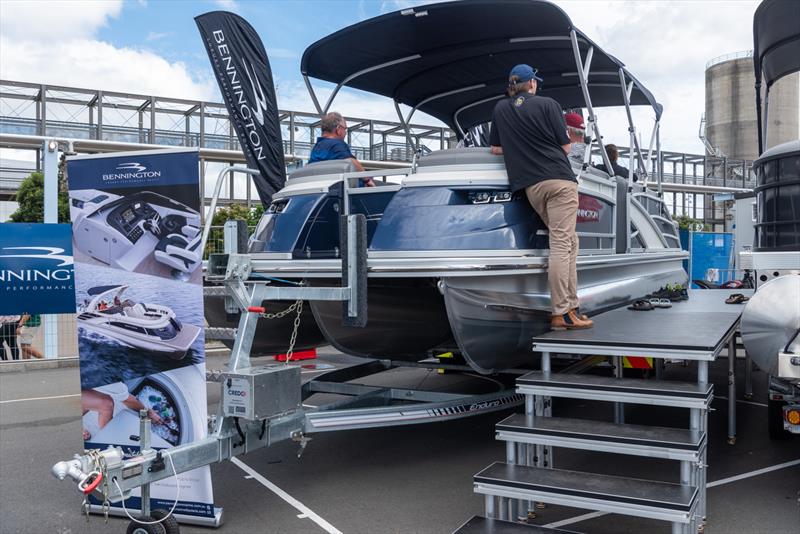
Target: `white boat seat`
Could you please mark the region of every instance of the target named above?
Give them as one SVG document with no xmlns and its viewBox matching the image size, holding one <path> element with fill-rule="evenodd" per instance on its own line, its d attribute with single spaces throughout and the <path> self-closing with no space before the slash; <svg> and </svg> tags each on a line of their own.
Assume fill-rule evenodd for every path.
<svg viewBox="0 0 800 534">
<path fill-rule="evenodd" d="M 310 163 L 290 173 L 288 177 L 289 180 L 312 176 L 319 176 L 333 174 L 337 174 L 353 172 L 358 172 L 355 166 L 351 159 L 344 159 L 340 160 L 329 160 Z"/>
<path fill-rule="evenodd" d="M 144 317 L 145 313 L 145 309 L 142 303 L 136 303 L 135 305 L 125 308 L 125 314 L 130 317 L 139 318 Z"/>
<path fill-rule="evenodd" d="M 156 260 L 177 270 L 182 272 L 189 273 L 193 272 L 198 266 L 202 259 L 200 248 L 202 236 L 199 232 L 194 232 L 195 227 L 189 226 L 184 226 L 184 229 L 189 228 L 188 233 L 195 235 L 174 234 L 170 234 L 160 240 L 156 246 L 154 252 L 154 256 Z"/>
<path fill-rule="evenodd" d="M 417 164 L 418 167 L 425 167 L 445 165 L 488 164 L 499 164 L 504 165 L 504 160 L 502 155 L 495 155 L 491 153 L 489 148 L 481 147 L 476 147 L 472 148 L 457 148 L 435 151 L 429 153 L 420 157 Z"/>
</svg>

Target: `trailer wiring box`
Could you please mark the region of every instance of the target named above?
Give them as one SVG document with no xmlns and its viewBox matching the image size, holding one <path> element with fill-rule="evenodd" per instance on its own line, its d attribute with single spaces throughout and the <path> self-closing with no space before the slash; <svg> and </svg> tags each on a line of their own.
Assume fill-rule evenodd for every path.
<svg viewBox="0 0 800 534">
<path fill-rule="evenodd" d="M 265 365 L 240 369 L 234 372 L 222 373 L 222 396 L 223 412 L 226 416 L 237 417 L 250 420 L 263 420 L 300 409 L 301 405 L 301 385 L 300 366 Z"/>
</svg>

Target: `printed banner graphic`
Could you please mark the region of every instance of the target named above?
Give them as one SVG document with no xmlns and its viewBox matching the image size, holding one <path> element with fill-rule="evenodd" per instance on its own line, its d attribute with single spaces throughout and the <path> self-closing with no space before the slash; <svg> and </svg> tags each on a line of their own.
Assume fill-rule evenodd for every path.
<svg viewBox="0 0 800 534">
<path fill-rule="evenodd" d="M 75 302 L 73 260 L 71 233 L 71 226 L 67 224 L 4 223 L 0 225 L 0 315 L 75 313 Z"/>
<path fill-rule="evenodd" d="M 139 453 L 139 410 L 146 409 L 152 424 L 151 445 L 156 449 L 185 444 L 206 437 L 207 420 L 203 318 L 202 265 L 198 154 L 196 150 L 163 150 L 122 154 L 68 157 L 67 168 L 75 261 L 75 287 L 80 363 L 83 434 L 86 449 L 120 446 L 128 455 Z M 180 483 L 180 499 L 174 511 L 179 514 L 214 517 L 214 506 L 209 467 L 204 467 L 152 485 L 152 509 L 172 507 Z M 141 507 L 138 492 L 125 503 L 130 509 Z"/>
<path fill-rule="evenodd" d="M 273 80 L 268 58 L 260 38 L 250 24 L 235 14 L 222 11 L 214 11 L 195 18 L 233 125 L 250 168 L 260 170 L 260 176 L 254 178 L 259 197 L 265 205 L 269 204 L 274 193 L 283 187 L 286 181 L 282 139 Z"/>
</svg>

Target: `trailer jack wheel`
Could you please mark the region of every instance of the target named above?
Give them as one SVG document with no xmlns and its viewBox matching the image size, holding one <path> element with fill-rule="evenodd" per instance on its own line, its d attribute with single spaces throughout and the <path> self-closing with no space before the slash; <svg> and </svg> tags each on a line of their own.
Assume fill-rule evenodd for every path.
<svg viewBox="0 0 800 534">
<path fill-rule="evenodd" d="M 178 523 L 174 516 L 169 514 L 166 510 L 159 509 L 153 511 L 148 518 L 142 517 L 143 524 L 132 520 L 129 524 L 125 534 L 180 534 L 180 528 Z M 153 521 L 159 521 L 156 523 Z"/>
<path fill-rule="evenodd" d="M 174 515 L 163 509 L 159 509 L 152 511 L 151 516 L 154 520 L 162 520 L 161 524 L 164 528 L 166 534 L 180 534 L 180 527 L 177 520 Z"/>
<path fill-rule="evenodd" d="M 165 527 L 160 523 L 145 524 L 134 521 L 131 521 L 128 526 L 126 534 L 166 534 Z M 143 521 L 152 521 L 152 518 L 142 518 Z"/>
</svg>

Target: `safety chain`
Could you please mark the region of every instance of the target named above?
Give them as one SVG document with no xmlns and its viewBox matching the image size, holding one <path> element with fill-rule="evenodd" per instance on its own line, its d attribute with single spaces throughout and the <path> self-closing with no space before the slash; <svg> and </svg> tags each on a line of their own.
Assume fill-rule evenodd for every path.
<svg viewBox="0 0 800 534">
<path fill-rule="evenodd" d="M 293 330 L 291 335 L 290 342 L 286 355 L 286 359 L 285 364 L 288 365 L 291 359 L 296 341 L 297 336 L 299 328 L 301 316 L 303 305 L 302 299 L 298 299 L 293 306 L 296 307 L 297 313 L 295 318 L 293 322 Z"/>
<path fill-rule="evenodd" d="M 302 300 L 298 300 L 293 304 L 284 310 L 274 313 L 269 313 L 265 312 L 259 314 L 261 318 L 270 319 L 279 319 L 295 311 L 298 307 L 302 308 Z"/>
<path fill-rule="evenodd" d="M 105 457 L 101 454 L 99 449 L 92 449 L 88 451 L 88 455 L 92 458 L 94 466 L 99 471 L 102 478 L 103 490 L 104 499 L 102 503 L 101 510 L 104 516 L 104 520 L 107 525 L 108 522 L 110 506 L 110 502 L 108 498 L 109 490 L 108 472 Z M 89 504 L 89 495 L 86 495 L 81 505 L 82 511 L 86 516 L 86 521 L 89 522 L 90 505 Z"/>
</svg>

